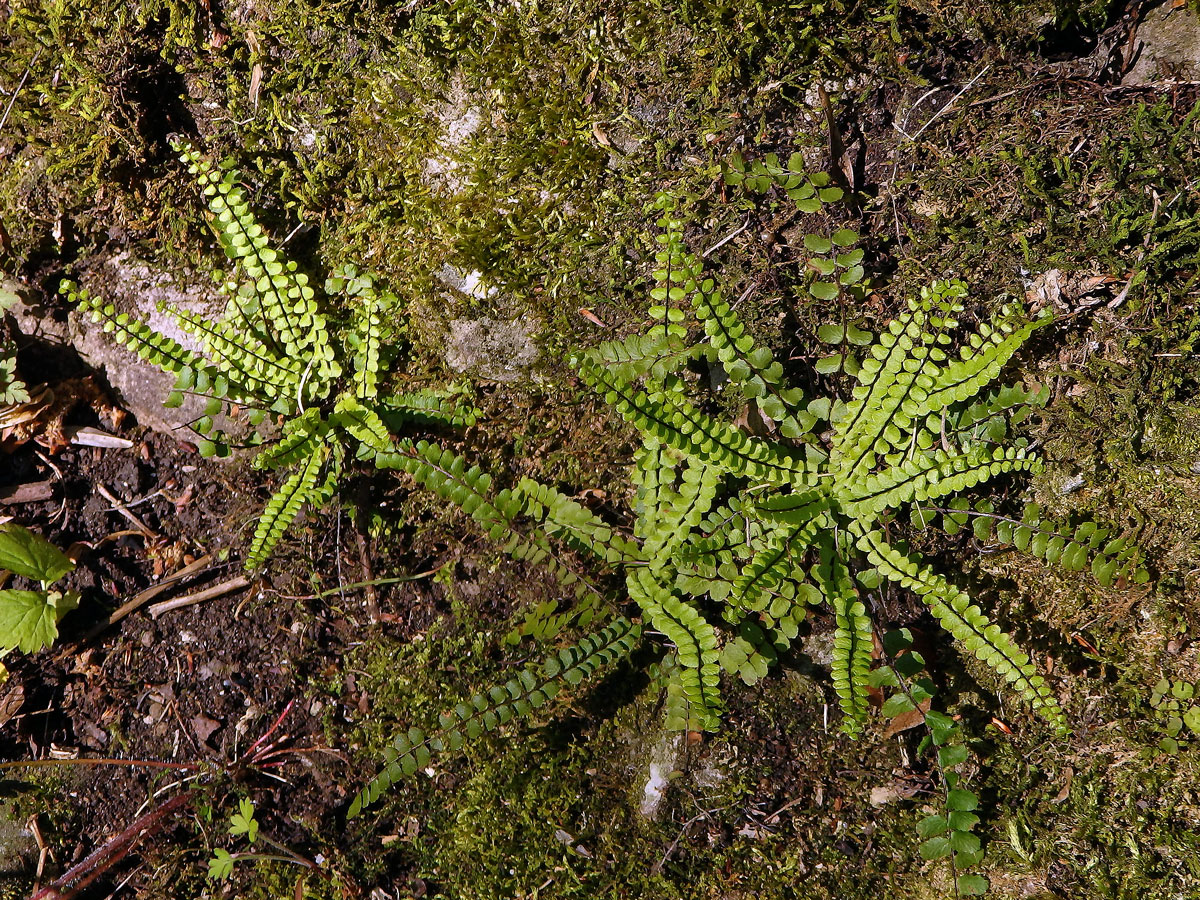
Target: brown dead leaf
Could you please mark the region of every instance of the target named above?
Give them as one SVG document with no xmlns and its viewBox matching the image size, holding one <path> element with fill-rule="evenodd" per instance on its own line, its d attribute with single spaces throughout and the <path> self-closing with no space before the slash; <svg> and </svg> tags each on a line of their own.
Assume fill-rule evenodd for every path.
<svg viewBox="0 0 1200 900">
<path fill-rule="evenodd" d="M 1065 777 L 1063 786 L 1057 795 L 1050 801 L 1057 804 L 1063 802 L 1068 798 L 1073 779 L 1073 770 L 1069 767 L 1065 769 Z"/>
<path fill-rule="evenodd" d="M 111 422 L 114 428 L 119 428 L 127 413 L 109 402 L 104 393 L 90 377 L 79 379 L 71 379 L 56 383 L 53 387 L 43 385 L 30 390 L 30 403 L 0 409 L 0 446 L 9 451 L 33 439 L 54 454 L 66 448 L 71 443 L 64 431 L 64 421 L 77 404 L 84 403 Z"/>
<path fill-rule="evenodd" d="M 222 723 L 205 715 L 201 714 L 191 718 L 190 723 L 198 740 L 205 744 L 213 733 L 222 727 Z"/>
<path fill-rule="evenodd" d="M 261 62 L 257 62 L 253 65 L 248 93 L 249 100 L 252 106 L 257 109 L 259 100 L 263 70 Z"/>
<path fill-rule="evenodd" d="M 883 733 L 883 737 L 888 738 L 922 724 L 924 720 L 924 714 L 929 711 L 931 704 L 931 698 L 926 698 L 916 708 L 903 713 L 893 718 Z"/>
<path fill-rule="evenodd" d="M 763 414 L 756 404 L 752 402 L 744 406 L 734 421 L 733 425 L 751 435 L 764 438 L 773 438 L 777 427 L 775 422 Z"/>
<path fill-rule="evenodd" d="M 0 698 L 0 726 L 2 726 L 15 716 L 19 711 L 24 702 L 25 696 L 23 685 L 17 684 Z"/>
<path fill-rule="evenodd" d="M 606 328 L 609 326 L 593 313 L 591 309 L 581 307 L 578 311 L 581 316 L 582 316 L 590 322 L 600 327 Z"/>
</svg>

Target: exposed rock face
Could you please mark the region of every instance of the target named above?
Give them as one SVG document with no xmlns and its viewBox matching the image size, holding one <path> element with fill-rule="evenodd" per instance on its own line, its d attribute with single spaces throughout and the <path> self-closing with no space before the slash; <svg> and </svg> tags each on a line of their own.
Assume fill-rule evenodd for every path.
<svg viewBox="0 0 1200 900">
<path fill-rule="evenodd" d="M 187 396 L 180 408 L 170 409 L 162 406 L 176 380 L 126 348 L 118 345 L 85 315 L 73 310 L 68 321 L 70 341 L 89 365 L 104 373 L 122 405 L 134 414 L 140 423 L 154 429 L 190 439 L 194 436 L 187 424 L 202 415 L 205 402 L 202 398 Z M 159 309 L 160 304 L 200 314 L 212 319 L 219 317 L 225 303 L 210 284 L 188 283 L 125 252 L 105 261 L 88 286 L 94 293 L 103 295 L 120 311 L 139 318 L 155 330 L 177 341 L 186 348 L 198 351 L 202 348 L 193 337 L 182 330 L 169 314 Z"/>
<path fill-rule="evenodd" d="M 118 345 L 91 317 L 73 309 L 64 323 L 53 319 L 49 309 L 32 300 L 18 303 L 9 310 L 22 334 L 48 341 L 71 344 L 87 364 L 105 375 L 120 404 L 134 415 L 142 425 L 189 440 L 196 438 L 187 424 L 201 415 L 206 401 L 198 397 L 186 397 L 181 407 L 170 409 L 162 406 L 176 379 L 143 360 L 128 348 Z M 119 310 L 139 319 L 191 350 L 202 349 L 192 336 L 183 331 L 169 314 L 158 309 L 159 303 L 217 318 L 225 304 L 211 284 L 188 281 L 189 272 L 177 277 L 125 252 L 106 259 L 80 280 L 92 293 L 105 298 Z"/>
<path fill-rule="evenodd" d="M 445 359 L 448 366 L 455 371 L 494 381 L 512 382 L 526 377 L 526 371 L 537 359 L 537 348 L 534 338 L 537 328 L 536 320 L 525 316 L 507 320 L 490 318 L 450 320 L 446 343 Z"/>
<path fill-rule="evenodd" d="M 1165 81 L 1200 81 L 1200 17 L 1184 8 L 1175 9 L 1168 3 L 1149 11 L 1138 27 L 1136 35 L 1138 46 L 1134 63 L 1121 82 L 1127 85 L 1139 85 Z"/>
</svg>

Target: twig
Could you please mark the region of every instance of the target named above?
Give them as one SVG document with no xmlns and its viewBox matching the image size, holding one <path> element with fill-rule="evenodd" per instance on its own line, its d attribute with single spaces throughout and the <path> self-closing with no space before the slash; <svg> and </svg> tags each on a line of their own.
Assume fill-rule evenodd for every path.
<svg viewBox="0 0 1200 900">
<path fill-rule="evenodd" d="M 370 582 L 359 582 L 343 585 L 342 584 L 319 593 L 306 595 L 288 595 L 279 593 L 275 594 L 283 599 L 300 601 L 309 600 L 320 600 L 330 596 L 371 586 L 380 586 L 415 581 L 430 577 L 436 574 L 444 568 L 444 564 L 433 569 L 410 575 L 375 579 Z"/>
<path fill-rule="evenodd" d="M 701 819 L 710 817 L 713 811 L 702 811 L 684 823 L 678 834 L 669 846 L 661 859 L 651 867 L 651 873 L 655 875 L 660 874 L 674 852 L 690 826 Z"/>
<path fill-rule="evenodd" d="M 801 797 L 792 800 L 785 804 L 774 812 L 767 816 L 763 821 L 764 825 L 769 826 L 778 819 L 783 812 L 803 802 L 805 798 Z"/>
<path fill-rule="evenodd" d="M 52 900 L 61 896 L 61 892 L 66 886 L 83 877 L 82 881 L 74 887 L 76 893 L 126 855 L 137 842 L 141 840 L 157 822 L 187 804 L 192 798 L 191 793 L 183 793 L 137 820 L 117 836 L 72 868 L 50 885 L 33 894 L 30 900 Z"/>
<path fill-rule="evenodd" d="M 990 68 L 990 63 L 982 69 L 969 81 L 944 105 L 932 116 L 910 137 L 906 136 L 909 141 L 914 141 L 931 125 L 954 105 L 959 98 L 963 96 Z"/>
<path fill-rule="evenodd" d="M 212 560 L 211 555 L 205 555 L 187 565 L 165 580 L 140 592 L 113 612 L 104 620 L 99 623 L 82 638 L 65 651 L 65 655 L 73 655 L 81 645 L 88 643 L 108 628 L 168 589 L 199 574 Z"/>
<path fill-rule="evenodd" d="M 749 217 L 743 226 L 734 231 L 706 250 L 702 254 L 702 258 L 706 258 L 721 247 L 743 232 L 749 227 L 750 222 Z"/>
<path fill-rule="evenodd" d="M 368 489 L 364 480 L 359 487 L 354 519 L 355 534 L 365 585 L 365 605 L 369 624 L 377 624 L 380 620 L 380 608 L 377 593 L 373 584 L 374 576 L 370 555 L 370 549 L 366 533 L 367 529 L 366 512 L 369 499 Z M 338 558 L 340 561 L 340 544 L 338 550 Z"/>
<path fill-rule="evenodd" d="M 233 578 L 207 589 L 181 597 L 151 605 L 148 610 L 152 618 L 156 619 L 164 613 L 204 602 L 244 588 L 251 584 L 250 579 L 245 576 L 237 576 Z"/>
<path fill-rule="evenodd" d="M 119 513 L 144 533 L 146 537 L 154 539 L 160 536 L 142 521 L 102 483 L 96 482 L 95 486 L 97 491 L 112 504 L 112 511 Z"/>
<path fill-rule="evenodd" d="M 0 130 L 2 130 L 9 116 L 19 94 L 23 88 L 34 66 L 41 55 L 42 49 L 39 48 L 27 67 L 21 79 L 13 93 L 2 117 L 0 115 Z"/>
</svg>

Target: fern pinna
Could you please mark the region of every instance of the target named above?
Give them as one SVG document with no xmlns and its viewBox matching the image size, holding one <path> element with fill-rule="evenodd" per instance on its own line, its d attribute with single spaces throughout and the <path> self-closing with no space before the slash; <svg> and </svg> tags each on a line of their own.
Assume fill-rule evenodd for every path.
<svg viewBox="0 0 1200 900">
<path fill-rule="evenodd" d="M 204 414 L 193 423 L 202 455 L 228 456 L 233 442 L 215 423 L 217 415 L 244 415 L 252 429 L 244 444 L 264 446 L 253 461 L 256 468 L 293 470 L 267 504 L 259 520 L 246 559 L 247 570 L 261 567 L 304 504 L 325 505 L 336 490 L 347 447 L 366 455 L 393 449 L 392 431 L 406 422 L 463 424 L 474 420 L 472 411 L 453 402 L 453 392 L 424 390 L 404 395 L 380 395 L 378 382 L 381 365 L 388 360 L 396 330 L 385 322 L 386 312 L 399 304 L 388 291 L 377 291 L 373 277 L 346 265 L 326 281 L 324 303 L 297 264 L 273 247 L 251 212 L 239 173 L 228 160 L 215 166 L 186 141 L 172 143 L 205 195 L 214 231 L 233 268 L 221 287 L 229 299 L 223 316 L 214 322 L 188 311 L 164 308 L 199 348 L 192 351 L 67 280 L 61 288 L 122 344 L 178 379 L 165 404 L 178 407 L 186 393 L 208 398 Z M 328 317 L 336 308 L 349 319 L 334 330 Z"/>
<path fill-rule="evenodd" d="M 966 290 L 961 281 L 941 281 L 928 288 L 866 348 L 849 401 L 811 400 L 783 382 L 782 369 L 766 348 L 756 346 L 712 279 L 705 278 L 700 261 L 686 251 L 670 199 L 663 198 L 654 314 L 661 322 L 648 334 L 604 345 L 575 360 L 583 378 L 646 437 L 639 469 L 639 502 L 648 485 L 669 484 L 663 548 L 671 565 L 639 566 L 627 581 L 650 622 L 676 642 L 695 721 L 711 727 L 720 709 L 717 675 L 722 668 L 753 682 L 794 638 L 809 605 L 826 605 L 837 623 L 832 677 L 848 733 L 858 733 L 866 717 L 873 648 L 868 591 L 886 579 L 917 596 L 962 646 L 995 669 L 1032 706 L 1059 729 L 1065 727 L 1064 714 L 1028 656 L 965 593 L 893 538 L 903 510 L 921 525 L 938 519 L 953 533 L 969 521 L 980 537 L 997 535 L 1073 571 L 1090 564 L 1098 580 L 1145 579 L 1135 548 L 1089 522 L 1071 528 L 1040 520 L 1035 507 L 1019 520 L 998 515 L 984 498 L 972 504 L 968 493 L 999 474 L 1037 470 L 1042 464 L 1023 439 L 1008 440 L 1009 425 L 1041 398 L 1017 386 L 986 390 L 1010 358 L 1048 317 L 1026 320 L 1014 305 L 1002 309 L 955 350 L 952 342 Z M 698 352 L 725 371 L 727 383 L 771 423 L 778 439 L 755 437 L 704 412 L 691 398 L 681 363 Z M 853 289 L 864 278 L 852 231 L 841 230 L 805 243 L 831 258 L 809 290 L 828 299 Z M 687 347 L 684 304 L 689 303 L 707 339 L 699 350 Z M 688 594 L 718 602 L 719 620 L 712 607 L 683 597 Z M 713 634 L 718 623 L 728 633 L 723 641 Z M 659 545 L 644 539 L 643 551 Z"/>
</svg>

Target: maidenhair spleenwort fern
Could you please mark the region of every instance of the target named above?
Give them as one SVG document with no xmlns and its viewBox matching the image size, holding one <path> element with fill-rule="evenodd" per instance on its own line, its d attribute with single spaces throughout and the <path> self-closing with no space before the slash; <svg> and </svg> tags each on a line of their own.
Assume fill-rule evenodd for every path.
<svg viewBox="0 0 1200 900">
<path fill-rule="evenodd" d="M 540 665 L 524 669 L 516 676 L 483 692 L 474 695 L 440 715 L 436 726 L 427 731 L 414 727 L 396 737 L 386 753 L 384 769 L 353 799 L 347 816 L 353 818 L 401 779 L 425 768 L 437 754 L 460 751 L 465 742 L 497 729 L 517 717 L 525 717 L 557 695 L 564 686 L 575 687 L 601 667 L 627 656 L 639 640 L 641 628 L 619 617 L 604 628 L 573 645 L 549 654 Z"/>
<path fill-rule="evenodd" d="M 245 445 L 265 445 L 253 461 L 256 468 L 293 470 L 267 504 L 257 524 L 246 559 L 247 570 L 261 567 L 304 504 L 325 505 L 336 490 L 347 447 L 364 456 L 394 449 L 393 431 L 407 422 L 461 424 L 473 421 L 473 410 L 455 404 L 452 391 L 425 390 L 403 395 L 381 396 L 378 383 L 382 364 L 391 356 L 396 331 L 384 319 L 398 304 L 390 293 L 376 290 L 374 278 L 346 265 L 326 281 L 324 303 L 298 265 L 272 246 L 251 212 L 238 172 L 228 160 L 215 166 L 187 142 L 173 144 L 205 195 L 213 229 L 233 267 L 221 287 L 229 298 L 224 315 L 214 322 L 190 312 L 163 307 L 201 349 L 191 350 L 68 281 L 61 287 L 66 296 L 91 312 L 115 340 L 178 379 L 166 405 L 179 406 L 185 393 L 207 397 L 205 412 L 192 425 L 203 438 L 198 446 L 202 455 L 228 455 L 233 441 L 213 421 L 220 414 L 245 417 L 252 430 Z M 345 314 L 347 321 L 334 330 L 328 315 Z"/>
<path fill-rule="evenodd" d="M 1144 580 L 1135 547 L 1088 522 L 1069 529 L 1033 516 L 1012 520 L 995 513 L 985 497 L 971 503 L 971 493 L 1000 474 L 1036 471 L 1042 464 L 1023 439 L 1007 440 L 1010 421 L 1022 418 L 1039 398 L 1017 386 L 987 391 L 1008 360 L 1048 317 L 1026 320 L 1015 306 L 1007 306 L 954 349 L 954 336 L 966 289 L 960 281 L 941 281 L 928 288 L 866 348 L 849 401 L 809 400 L 782 380 L 782 369 L 766 348 L 757 347 L 698 259 L 686 251 L 671 200 L 662 197 L 655 316 L 662 321 L 649 334 L 602 346 L 574 360 L 583 378 L 643 434 L 657 465 L 639 464 L 639 486 L 675 482 L 675 470 L 687 474 L 665 503 L 669 565 L 642 566 L 628 582 L 652 625 L 666 608 L 672 627 L 657 626 L 676 643 L 697 721 L 710 728 L 721 708 L 716 674 L 721 667 L 753 682 L 794 638 L 809 605 L 826 604 L 836 623 L 832 678 L 849 734 L 860 732 L 868 710 L 868 680 L 873 651 L 870 593 L 886 579 L 916 596 L 963 647 L 993 668 L 1019 695 L 1058 729 L 1066 728 L 1062 710 L 1027 654 L 966 594 L 895 539 L 902 513 L 922 524 L 939 519 L 953 533 L 969 520 L 981 537 L 997 534 L 1073 571 L 1090 564 L 1098 580 Z M 700 354 L 725 370 L 729 385 L 774 425 L 778 440 L 754 437 L 705 413 L 691 400 L 680 364 Z M 855 257 L 830 267 L 830 296 L 853 288 L 863 276 Z M 687 347 L 683 304 L 690 304 L 707 340 L 699 352 Z M 844 257 L 853 237 L 842 228 L 831 238 L 805 241 L 823 252 L 836 245 Z M 717 601 L 725 640 L 715 638 L 711 606 L 680 598 L 681 592 Z M 836 278 L 835 267 L 843 262 L 850 275 Z"/>
<path fill-rule="evenodd" d="M 981 539 L 998 537 L 1075 572 L 1090 563 L 1099 581 L 1144 580 L 1135 548 L 1088 522 L 1070 528 L 1045 520 L 1030 506 L 1020 518 L 1006 517 L 971 491 L 1000 474 L 1035 471 L 1041 464 L 1026 442 L 1008 433 L 1043 398 L 1018 386 L 987 388 L 1030 334 L 1049 320 L 1026 321 L 1010 306 L 952 349 L 965 286 L 952 280 L 929 287 L 868 348 L 849 402 L 810 398 L 784 383 L 782 366 L 754 342 L 695 257 L 685 250 L 670 200 L 663 197 L 652 312 L 658 323 L 647 333 L 602 345 L 572 361 L 583 378 L 643 434 L 632 474 L 635 519 L 631 531 L 613 525 L 562 492 L 528 478 L 500 491 L 479 467 L 435 444 L 403 442 L 374 456 L 376 466 L 401 470 L 467 513 L 513 557 L 545 565 L 577 596 L 583 622 L 629 600 L 637 605 L 647 635 L 665 651 L 651 671 L 664 693 L 668 728 L 693 731 L 716 730 L 721 717 L 721 676 L 734 673 L 752 685 L 796 638 L 809 606 L 826 605 L 836 624 L 832 680 L 850 735 L 863 729 L 876 656 L 871 592 L 887 580 L 914 594 L 968 652 L 987 663 L 1057 729 L 1065 729 L 1064 713 L 1030 659 L 968 596 L 892 537 L 906 519 L 956 533 L 968 524 Z M 725 370 L 729 384 L 773 424 L 778 440 L 754 437 L 703 412 L 690 398 L 684 363 L 703 359 Z M 399 738 L 384 771 L 354 802 L 355 815 L 401 776 L 423 765 L 432 753 L 461 740 L 414 732 Z M 834 295 L 862 283 L 861 256 L 844 228 L 834 238 L 807 242 L 836 258 L 829 270 Z M 624 593 L 614 595 L 593 583 L 555 548 L 562 543 L 623 576 Z M 498 691 L 442 717 L 442 732 L 487 714 L 507 696 Z M 698 347 L 688 342 L 686 302 L 708 339 Z M 815 195 L 819 203 L 835 199 L 828 190 Z"/>
</svg>

